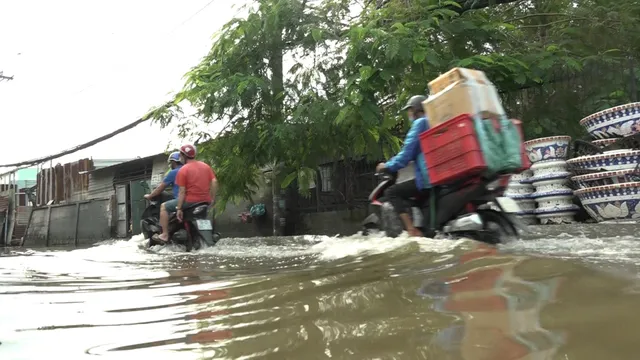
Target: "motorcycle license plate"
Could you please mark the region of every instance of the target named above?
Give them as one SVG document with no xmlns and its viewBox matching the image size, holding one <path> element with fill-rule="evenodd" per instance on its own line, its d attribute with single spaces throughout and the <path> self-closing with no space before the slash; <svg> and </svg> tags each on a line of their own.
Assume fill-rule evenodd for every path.
<svg viewBox="0 0 640 360">
<path fill-rule="evenodd" d="M 498 197 L 496 199 L 500 206 L 505 212 L 510 213 L 515 213 L 521 211 L 520 207 L 519 206 L 516 201 L 510 198 L 506 197 Z"/>
<path fill-rule="evenodd" d="M 212 228 L 211 221 L 207 219 L 208 220 L 202 219 L 197 219 L 196 222 L 197 228 L 200 230 L 212 230 Z"/>
</svg>

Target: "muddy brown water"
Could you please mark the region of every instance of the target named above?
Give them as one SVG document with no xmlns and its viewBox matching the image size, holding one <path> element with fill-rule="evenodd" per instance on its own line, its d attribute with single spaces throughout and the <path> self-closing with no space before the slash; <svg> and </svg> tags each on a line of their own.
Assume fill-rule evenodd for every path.
<svg viewBox="0 0 640 360">
<path fill-rule="evenodd" d="M 0 257 L 0 359 L 82 358 L 229 359 L 443 359 L 486 360 L 545 359 L 610 360 L 639 358 L 640 303 L 639 268 L 640 243 L 632 237 L 582 238 L 561 234 L 551 237 L 521 241 L 494 249 L 469 241 L 391 239 L 378 237 L 309 237 L 269 239 L 224 239 L 217 247 L 190 254 L 181 253 L 179 248 L 143 250 L 142 239 L 103 242 L 87 249 L 7 249 Z"/>
</svg>

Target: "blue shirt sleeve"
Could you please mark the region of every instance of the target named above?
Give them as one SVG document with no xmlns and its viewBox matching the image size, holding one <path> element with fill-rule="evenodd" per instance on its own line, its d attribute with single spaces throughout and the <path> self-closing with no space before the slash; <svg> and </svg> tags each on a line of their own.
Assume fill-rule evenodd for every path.
<svg viewBox="0 0 640 360">
<path fill-rule="evenodd" d="M 166 176 L 163 181 L 163 183 L 167 186 L 173 186 L 175 182 L 176 177 L 179 170 L 180 169 L 172 169 Z"/>
<path fill-rule="evenodd" d="M 414 160 L 421 150 L 419 140 L 420 133 L 427 130 L 426 121 L 425 119 L 416 119 L 413 123 L 404 141 L 403 146 L 399 153 L 388 161 L 386 162 L 385 166 L 390 172 L 395 172 L 407 166 L 410 161 Z"/>
</svg>

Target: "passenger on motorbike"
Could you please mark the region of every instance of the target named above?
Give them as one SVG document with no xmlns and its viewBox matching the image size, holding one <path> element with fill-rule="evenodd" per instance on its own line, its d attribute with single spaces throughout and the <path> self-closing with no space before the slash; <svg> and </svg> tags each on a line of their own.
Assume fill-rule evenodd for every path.
<svg viewBox="0 0 640 360">
<path fill-rule="evenodd" d="M 183 208 L 192 204 L 204 202 L 211 204 L 216 194 L 218 185 L 215 174 L 210 166 L 203 162 L 195 160 L 196 152 L 195 146 L 191 145 L 183 145 L 180 149 L 180 158 L 183 165 L 177 173 L 175 182 L 179 188 L 177 199 L 164 203 L 161 208 L 160 219 L 160 224 L 162 228 L 162 234 L 154 236 L 154 239 L 166 243 L 169 239 L 168 227 L 169 223 L 169 218 L 168 213 L 175 211 L 179 221 L 183 221 Z"/>
<path fill-rule="evenodd" d="M 173 199 L 177 199 L 179 190 L 179 188 L 175 182 L 176 177 L 179 170 L 183 165 L 180 158 L 180 152 L 176 151 L 176 152 L 171 153 L 168 159 L 171 169 L 167 174 L 161 183 L 149 194 L 144 195 L 144 199 L 150 200 L 161 194 L 167 187 L 172 186 L 172 191 Z"/>
<path fill-rule="evenodd" d="M 405 106 L 402 110 L 407 111 L 409 119 L 412 121 L 412 125 L 404 141 L 403 147 L 398 154 L 385 163 L 379 163 L 376 168 L 377 172 L 389 171 L 390 172 L 396 172 L 405 167 L 413 160 L 415 168 L 415 181 L 408 181 L 392 185 L 385 192 L 385 196 L 398 214 L 405 228 L 410 236 L 415 236 L 419 237 L 423 236 L 422 232 L 415 227 L 409 213 L 411 205 L 410 198 L 417 196 L 426 196 L 429 187 L 426 168 L 426 163 L 419 142 L 419 134 L 429 129 L 429 125 L 424 112 L 422 104 L 427 98 L 421 95 L 417 95 L 410 98 Z"/>
</svg>

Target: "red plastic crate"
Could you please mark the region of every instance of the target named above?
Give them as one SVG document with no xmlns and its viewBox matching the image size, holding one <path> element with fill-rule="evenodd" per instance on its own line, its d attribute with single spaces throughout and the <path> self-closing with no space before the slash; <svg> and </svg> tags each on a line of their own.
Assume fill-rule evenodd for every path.
<svg viewBox="0 0 640 360">
<path fill-rule="evenodd" d="M 431 185 L 438 185 L 463 178 L 479 174 L 487 168 L 475 131 L 473 120 L 470 115 L 465 114 L 438 125 L 419 135 L 421 148 L 425 157 Z"/>
</svg>

